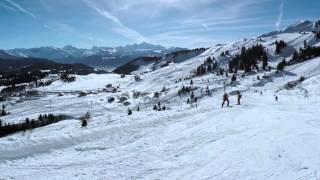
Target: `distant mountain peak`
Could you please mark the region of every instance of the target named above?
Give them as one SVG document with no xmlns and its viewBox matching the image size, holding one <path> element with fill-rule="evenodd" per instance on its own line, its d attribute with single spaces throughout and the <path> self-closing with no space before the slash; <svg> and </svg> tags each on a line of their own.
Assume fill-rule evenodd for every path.
<svg viewBox="0 0 320 180">
<path fill-rule="evenodd" d="M 79 49 L 72 45 L 67 45 L 62 48 L 63 49 L 67 50 L 72 49 Z"/>
<path fill-rule="evenodd" d="M 4 51 L 5 50 L 0 50 L 0 59 L 16 59 L 16 56 L 13 55 Z"/>
<path fill-rule="evenodd" d="M 320 31 L 320 21 L 300 20 L 302 21 L 300 21 L 289 26 L 280 31 L 276 31 L 270 32 L 266 34 L 261 35 L 260 37 L 264 37 L 271 36 L 283 33 L 296 33 L 305 32 Z"/>
<path fill-rule="evenodd" d="M 144 49 L 160 50 L 162 50 L 166 49 L 165 47 L 160 45 L 155 45 L 147 42 L 144 42 L 140 43 L 130 44 L 123 47 L 121 47 L 119 48 L 131 50 Z"/>
<path fill-rule="evenodd" d="M 20 58 L 23 57 L 27 57 L 40 58 L 52 60 L 59 63 L 80 63 L 88 65 L 95 67 L 100 67 L 115 68 L 136 58 L 142 56 L 157 56 L 162 57 L 169 53 L 180 50 L 185 48 L 167 48 L 160 45 L 156 45 L 146 42 L 141 43 L 131 44 L 125 46 L 111 47 L 100 47 L 94 46 L 90 49 L 78 48 L 72 45 L 67 45 L 61 48 L 54 47 L 50 46 L 46 46 L 33 48 L 21 48 L 13 49 L 5 51 L 5 52 L 13 55 Z"/>
<path fill-rule="evenodd" d="M 314 29 L 314 23 L 316 23 L 309 20 L 303 20 L 301 21 L 300 21 L 288 27 L 283 30 L 282 31 L 282 32 L 287 33 L 302 32 L 302 31 L 309 32 L 313 31 Z"/>
</svg>

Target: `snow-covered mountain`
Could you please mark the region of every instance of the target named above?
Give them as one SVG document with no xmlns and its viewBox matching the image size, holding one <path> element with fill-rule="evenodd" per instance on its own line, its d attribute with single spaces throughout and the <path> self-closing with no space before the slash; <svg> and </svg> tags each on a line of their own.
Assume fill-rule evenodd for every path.
<svg viewBox="0 0 320 180">
<path fill-rule="evenodd" d="M 149 72 L 169 65 L 173 63 L 180 63 L 197 56 L 204 52 L 207 49 L 203 48 L 196 48 L 198 49 L 184 50 L 177 51 L 170 53 L 166 54 L 164 57 L 154 56 L 145 56 L 139 57 L 127 63 L 116 68 L 113 72 L 121 74 L 127 74 L 134 73 L 134 71 L 143 72 Z"/>
<path fill-rule="evenodd" d="M 316 49 L 320 41 L 316 31 L 301 31 L 301 22 L 290 27 L 290 31 L 283 31 L 249 39 L 245 39 L 226 44 L 215 45 L 199 55 L 186 60 L 182 60 L 146 73 L 142 70 L 136 70 L 140 77 L 130 75 L 122 76 L 118 74 L 92 74 L 85 76 L 76 75 L 76 81 L 69 83 L 57 80 L 48 86 L 31 89 L 39 92 L 43 96 L 33 97 L 10 97 L 5 103 L 10 114 L 0 118 L 3 123 L 24 123 L 26 118 L 38 119 L 40 114 L 50 113 L 68 115 L 68 119 L 35 129 L 18 132 L 1 138 L 0 145 L 0 179 L 40 179 L 44 176 L 48 179 L 194 179 L 286 179 L 316 180 L 320 178 L 320 143 L 320 98 L 320 56 L 312 55 L 305 56 L 301 62 L 286 65 L 283 70 L 276 70 L 277 66 L 284 59 L 290 62 L 294 52 L 300 49 Z M 252 57 L 243 50 L 261 46 L 268 56 L 268 69 L 262 69 L 261 57 L 257 57 L 257 67 L 250 72 L 240 69 L 236 72 L 220 75 L 216 73 L 222 68 L 228 70 L 230 61 L 241 54 L 243 59 Z M 213 71 L 196 75 L 195 70 L 206 62 L 209 57 L 219 65 Z M 227 91 L 231 107 L 221 107 L 222 97 Z M 111 93 L 102 90 L 109 84 L 119 87 L 118 91 Z M 284 41 L 286 45 L 276 54 L 276 42 Z M 237 105 L 237 90 L 241 93 L 241 104 Z M 81 127 L 83 118 L 88 118 L 87 127 Z M 232 82 L 231 74 L 236 77 L 236 81 Z M 107 53 L 114 49 L 102 49 Z M 160 58 L 150 61 L 162 61 Z M 84 116 L 88 111 L 91 116 Z M 129 116 L 128 109 L 133 112 Z M 187 88 L 189 92 L 181 91 Z"/>
<path fill-rule="evenodd" d="M 17 57 L 13 55 L 6 52 L 7 51 L 0 50 L 0 59 L 13 59 L 17 58 Z"/>
<path fill-rule="evenodd" d="M 320 30 L 320 19 L 319 21 L 315 21 L 303 20 L 301 21 L 296 23 L 292 25 L 287 27 L 280 31 L 277 31 L 271 32 L 260 36 L 262 37 L 269 36 L 286 33 L 294 33 L 311 32 L 319 32 Z"/>
<path fill-rule="evenodd" d="M 43 58 L 50 59 L 52 60 L 63 59 L 71 56 L 73 54 L 71 54 L 63 49 L 64 48 L 59 48 L 48 46 L 47 47 L 43 47 L 26 49 L 21 48 L 17 49 L 7 50 L 7 52 L 18 57 L 26 57 Z"/>
<path fill-rule="evenodd" d="M 168 53 L 184 49 L 182 48 L 166 48 L 159 45 L 155 45 L 147 43 L 143 43 L 137 44 L 117 47 L 93 47 L 90 49 L 75 48 L 74 46 L 68 45 L 62 48 L 52 47 L 51 46 L 35 48 L 26 49 L 22 48 L 14 49 L 7 50 L 6 52 L 18 57 L 27 57 L 44 58 L 55 61 L 61 63 L 81 63 L 95 67 L 103 68 L 109 70 L 113 69 L 131 60 L 141 56 L 163 56 Z"/>
<path fill-rule="evenodd" d="M 319 31 L 320 29 L 320 21 L 313 22 L 308 20 L 305 20 L 301 21 L 293 25 L 286 28 L 281 32 L 286 33 L 304 32 L 308 32 Z"/>
</svg>

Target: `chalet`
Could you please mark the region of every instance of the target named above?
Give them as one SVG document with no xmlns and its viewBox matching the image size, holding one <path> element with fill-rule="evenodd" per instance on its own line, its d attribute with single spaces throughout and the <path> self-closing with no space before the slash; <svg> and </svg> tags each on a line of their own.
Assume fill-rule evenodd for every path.
<svg viewBox="0 0 320 180">
<path fill-rule="evenodd" d="M 107 87 L 103 90 L 106 92 L 110 92 L 114 93 L 117 92 L 117 88 L 112 86 L 112 84 L 109 84 L 105 86 Z"/>
</svg>

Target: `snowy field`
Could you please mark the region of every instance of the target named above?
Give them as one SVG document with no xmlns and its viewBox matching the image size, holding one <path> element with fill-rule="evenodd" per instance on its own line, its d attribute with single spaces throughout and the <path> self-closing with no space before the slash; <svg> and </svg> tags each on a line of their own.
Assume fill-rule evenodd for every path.
<svg viewBox="0 0 320 180">
<path fill-rule="evenodd" d="M 197 108 L 186 104 L 187 96 L 178 97 L 177 92 L 184 85 L 190 85 L 190 80 L 174 83 L 180 78 L 186 77 L 209 56 L 219 56 L 222 51 L 229 50 L 231 55 L 239 53 L 239 47 L 256 45 L 257 39 L 233 42 L 229 45 L 213 47 L 201 55 L 179 64 L 174 64 L 143 75 L 141 82 L 135 82 L 132 76 L 121 77 L 114 74 L 78 76 L 76 81 L 71 83 L 55 82 L 47 87 L 36 90 L 49 93 L 41 98 L 19 102 L 9 101 L 7 109 L 11 114 L 2 118 L 4 123 L 22 122 L 26 117 L 35 118 L 44 113 L 65 114 L 72 116 L 73 118 L 29 131 L 13 134 L 0 139 L 0 179 L 147 179 L 168 179 L 201 180 L 216 179 L 220 180 L 241 179 L 281 179 L 316 180 L 320 179 L 320 63 L 319 57 L 306 62 L 287 67 L 283 73 L 276 74 L 274 70 L 243 77 L 238 76 L 236 85 L 230 84 L 230 78 L 209 74 L 204 76 L 193 78 L 193 86 L 197 88 L 194 93 L 200 100 Z M 305 39 L 312 41 L 310 34 L 285 33 L 264 38 L 263 44 L 270 52 L 275 50 L 272 42 L 278 39 L 285 39 L 291 47 L 297 49 Z M 138 90 L 144 96 L 129 99 L 130 105 L 126 106 L 118 102 L 121 96 L 130 96 Z M 224 89 L 230 93 L 231 107 L 220 108 Z M 92 116 L 87 127 L 81 127 L 79 117 L 90 111 Z M 108 84 L 120 86 L 120 92 L 108 93 L 99 91 Z M 290 90 L 285 89 L 287 83 L 298 80 L 302 75 L 306 79 Z M 167 107 L 166 111 L 152 111 L 153 106 L 159 101 Z M 241 105 L 236 105 L 236 97 L 232 93 L 239 89 L 243 96 Z M 272 54 L 271 65 L 275 66 L 282 58 Z M 160 92 L 164 87 L 168 90 L 160 96 L 159 100 L 153 98 L 155 92 Z M 92 91 L 96 92 L 83 97 L 78 97 L 78 91 Z M 208 86 L 212 92 L 212 96 L 203 96 L 203 90 Z M 133 110 L 133 114 L 128 117 L 127 112 L 128 106 Z M 226 61 L 219 59 L 219 66 L 227 65 Z M 106 102 L 111 96 L 117 99 L 112 103 Z M 271 78 L 258 80 L 258 74 L 260 78 L 266 75 Z M 60 92 L 65 92 L 64 96 L 56 96 Z M 275 95 L 279 96 L 279 101 L 275 102 Z M 140 111 L 136 110 L 139 105 Z"/>
<path fill-rule="evenodd" d="M 78 117 L 87 111 L 91 112 L 93 117 L 87 128 L 81 128 L 78 120 L 68 120 L 30 131 L 15 134 L 0 139 L 0 178 L 9 179 L 42 179 L 46 176 L 50 179 L 178 179 L 315 179 L 320 178 L 320 126 L 319 115 L 320 101 L 317 94 L 306 97 L 298 89 L 290 91 L 285 90 L 278 92 L 279 102 L 275 102 L 273 95 L 287 81 L 297 79 L 299 75 L 278 77 L 263 87 L 253 87 L 253 76 L 244 79 L 239 87 L 245 89 L 243 93 L 243 105 L 235 105 L 236 97 L 231 97 L 232 108 L 220 108 L 222 89 L 215 92 L 212 97 L 206 97 L 201 100 L 198 108 L 168 104 L 172 110 L 157 112 L 142 108 L 140 112 L 134 111 L 132 116 L 126 116 L 126 108 L 115 103 L 109 104 L 104 99 L 110 94 L 100 94 L 79 98 L 73 95 L 68 95 L 63 97 L 49 96 L 41 99 L 14 105 L 8 109 L 13 115 L 3 119 L 10 122 L 33 113 L 35 118 L 41 112 L 62 112 Z M 84 83 L 89 84 L 96 88 L 100 88 L 103 83 L 97 80 L 100 75 L 91 75 L 85 78 L 79 78 L 78 84 L 54 84 L 47 88 L 53 90 L 64 90 L 72 87 L 76 90 L 80 90 Z M 306 71 L 320 64 L 320 59 L 314 59 L 308 63 L 290 68 L 294 72 Z M 319 77 L 311 74 L 312 78 L 308 79 L 301 85 L 313 91 L 313 85 L 319 85 Z M 103 75 L 103 82 L 121 82 L 115 75 Z M 132 81 L 129 77 L 123 85 L 132 86 Z M 210 86 L 219 86 L 218 80 L 212 80 Z M 202 86 L 201 81 L 195 78 L 196 86 Z M 253 90 L 263 91 L 263 96 Z M 145 85 L 152 82 L 140 82 Z M 228 87 L 232 90 L 237 87 Z M 157 88 L 162 89 L 158 84 Z"/>
</svg>

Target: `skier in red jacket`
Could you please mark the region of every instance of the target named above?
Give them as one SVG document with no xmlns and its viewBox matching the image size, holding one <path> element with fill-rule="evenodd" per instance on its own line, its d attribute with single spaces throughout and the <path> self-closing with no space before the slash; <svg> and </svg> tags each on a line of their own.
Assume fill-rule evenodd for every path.
<svg viewBox="0 0 320 180">
<path fill-rule="evenodd" d="M 229 106 L 229 97 L 227 93 L 225 91 L 225 95 L 224 93 L 223 98 L 222 108 L 224 105 L 226 101 L 227 103 L 228 108 Z"/>
</svg>

